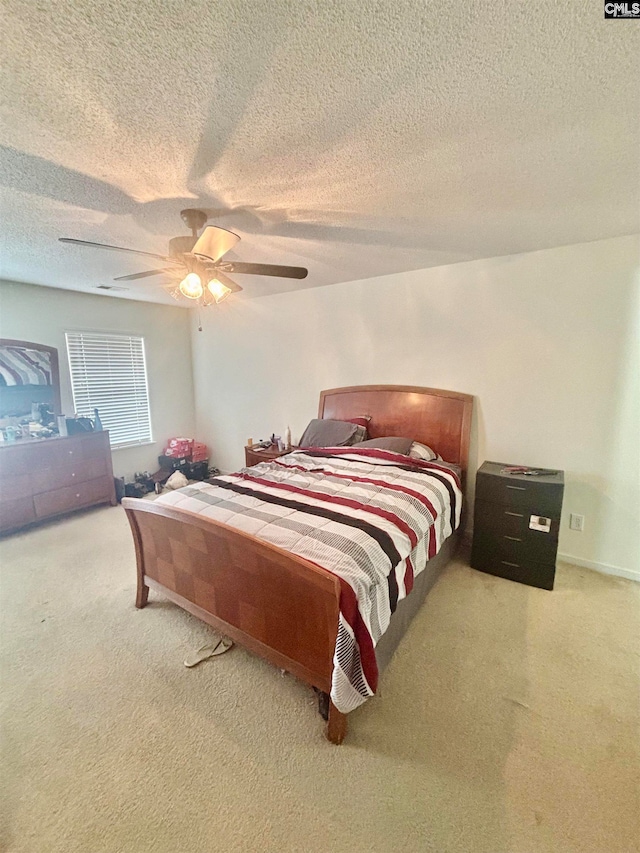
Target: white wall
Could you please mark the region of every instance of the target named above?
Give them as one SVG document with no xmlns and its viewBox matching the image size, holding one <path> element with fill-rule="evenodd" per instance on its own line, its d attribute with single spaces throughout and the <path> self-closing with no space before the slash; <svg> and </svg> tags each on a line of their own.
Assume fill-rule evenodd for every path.
<svg viewBox="0 0 640 853">
<path fill-rule="evenodd" d="M 464 263 L 222 305 L 205 313 L 203 333 L 192 330 L 198 435 L 213 448 L 212 459 L 226 471 L 242 465 L 244 440 L 282 432 L 289 423 L 295 438 L 316 413 L 319 391 L 324 388 L 367 383 L 417 384 L 471 393 L 476 396 L 471 471 L 485 459 L 565 469 L 566 483 L 560 551 L 583 564 L 640 576 L 640 409 L 638 335 L 640 319 L 638 292 L 639 238 L 625 237 L 519 255 Z M 583 534 L 568 530 L 568 512 L 582 513 L 586 520 Z"/>
<path fill-rule="evenodd" d="M 57 348 L 60 362 L 62 408 L 65 413 L 73 413 L 73 405 L 65 340 L 65 330 L 87 330 L 140 335 L 144 337 L 148 376 L 153 438 L 154 444 L 113 450 L 114 475 L 130 477 L 139 470 L 158 470 L 157 459 L 168 437 L 182 434 L 193 435 L 195 426 L 189 319 L 188 312 L 182 309 L 104 296 L 18 283 L 0 281 L 0 337 L 28 340 Z"/>
</svg>

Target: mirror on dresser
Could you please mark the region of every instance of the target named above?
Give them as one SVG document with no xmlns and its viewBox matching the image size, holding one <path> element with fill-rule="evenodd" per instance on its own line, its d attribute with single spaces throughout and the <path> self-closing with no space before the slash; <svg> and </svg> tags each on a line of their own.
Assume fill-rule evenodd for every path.
<svg viewBox="0 0 640 853">
<path fill-rule="evenodd" d="M 58 356 L 58 349 L 27 341 L 0 339 L 0 428 L 12 430 L 29 421 L 40 423 L 45 419 L 60 413 L 60 390 Z"/>
</svg>

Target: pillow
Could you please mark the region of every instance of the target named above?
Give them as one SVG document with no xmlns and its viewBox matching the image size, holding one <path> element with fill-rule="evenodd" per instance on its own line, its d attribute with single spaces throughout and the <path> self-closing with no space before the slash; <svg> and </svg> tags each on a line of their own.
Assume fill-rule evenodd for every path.
<svg viewBox="0 0 640 853">
<path fill-rule="evenodd" d="M 383 437 L 372 439 L 361 442 L 359 446 L 364 447 L 368 447 L 387 450 L 405 455 L 408 455 L 412 444 L 412 439 L 397 437 Z"/>
<path fill-rule="evenodd" d="M 299 442 L 300 448 L 315 447 L 349 446 L 362 441 L 366 436 L 366 429 L 354 423 L 330 419 L 313 419 L 306 428 Z"/>
<path fill-rule="evenodd" d="M 433 461 L 441 458 L 433 449 L 426 445 L 414 441 L 411 445 L 409 452 L 409 456 L 413 458 L 420 459 L 424 461 Z"/>
<path fill-rule="evenodd" d="M 369 421 L 371 420 L 371 416 L 360 416 L 357 417 L 346 419 L 345 418 L 346 422 L 353 423 L 362 427 L 366 430 L 368 427 Z"/>
</svg>

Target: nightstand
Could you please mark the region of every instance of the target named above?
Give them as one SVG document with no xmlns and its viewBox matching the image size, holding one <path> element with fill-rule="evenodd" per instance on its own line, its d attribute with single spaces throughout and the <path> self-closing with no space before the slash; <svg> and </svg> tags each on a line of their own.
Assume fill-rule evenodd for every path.
<svg viewBox="0 0 640 853">
<path fill-rule="evenodd" d="M 525 584 L 549 590 L 553 589 L 564 484 L 563 471 L 554 474 L 533 476 L 503 473 L 506 464 L 486 461 L 477 472 L 471 566 L 476 569 Z"/>
<path fill-rule="evenodd" d="M 276 444 L 262 450 L 255 450 L 250 446 L 245 446 L 245 467 L 251 467 L 260 463 L 260 462 L 271 461 L 290 452 L 298 448 L 293 447 L 288 450 L 279 451 Z"/>
</svg>

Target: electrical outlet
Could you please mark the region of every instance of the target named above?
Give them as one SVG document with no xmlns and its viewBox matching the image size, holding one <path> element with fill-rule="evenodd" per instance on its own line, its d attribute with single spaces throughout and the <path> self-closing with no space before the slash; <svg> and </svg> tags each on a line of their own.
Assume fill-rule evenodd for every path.
<svg viewBox="0 0 640 853">
<path fill-rule="evenodd" d="M 573 530 L 579 532 L 583 532 L 584 528 L 584 516 L 579 514 L 571 513 L 570 516 L 569 527 Z"/>
</svg>

